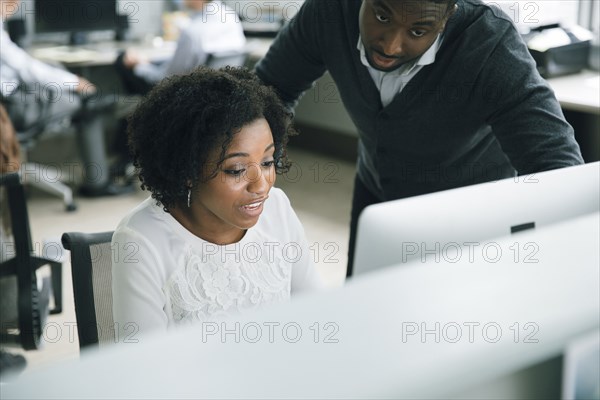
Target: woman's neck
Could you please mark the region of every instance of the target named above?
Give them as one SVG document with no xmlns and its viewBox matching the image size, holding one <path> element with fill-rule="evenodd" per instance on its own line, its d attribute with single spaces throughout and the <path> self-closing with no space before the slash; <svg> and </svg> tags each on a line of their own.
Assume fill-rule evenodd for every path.
<svg viewBox="0 0 600 400">
<path fill-rule="evenodd" d="M 246 230 L 240 229 L 232 226 L 231 228 L 225 230 L 220 227 L 212 227 L 204 226 L 199 218 L 195 216 L 190 208 L 176 206 L 168 210 L 169 212 L 177 222 L 190 232 L 201 239 L 214 244 L 221 245 L 233 244 L 238 242 L 245 236 Z"/>
</svg>

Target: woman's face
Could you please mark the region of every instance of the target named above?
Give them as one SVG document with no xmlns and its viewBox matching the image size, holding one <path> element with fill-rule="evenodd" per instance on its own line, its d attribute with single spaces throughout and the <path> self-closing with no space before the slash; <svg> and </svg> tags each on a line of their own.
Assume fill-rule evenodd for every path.
<svg viewBox="0 0 600 400">
<path fill-rule="evenodd" d="M 244 126 L 233 138 L 226 152 L 223 162 L 214 177 L 197 185 L 192 192 L 190 210 L 197 225 L 195 230 L 201 238 L 219 244 L 233 243 L 240 240 L 247 229 L 255 225 L 263 210 L 263 206 L 276 179 L 274 154 L 275 148 L 273 137 L 268 122 L 263 117 Z M 221 149 L 217 148 L 211 153 L 205 173 L 210 174 L 220 157 Z"/>
</svg>

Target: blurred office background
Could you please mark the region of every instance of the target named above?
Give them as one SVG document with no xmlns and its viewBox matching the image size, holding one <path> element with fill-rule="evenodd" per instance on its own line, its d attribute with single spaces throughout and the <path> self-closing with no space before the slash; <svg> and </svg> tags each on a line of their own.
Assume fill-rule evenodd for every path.
<svg viewBox="0 0 600 400">
<path fill-rule="evenodd" d="M 304 97 L 298 106 L 296 121 L 305 128 L 305 135 L 295 141 L 298 145 L 307 143 L 309 149 L 314 149 L 322 131 L 332 134 L 335 139 L 323 144 L 324 150 L 352 161 L 355 155 L 356 132 L 341 103 L 335 85 L 326 73 Z M 577 25 L 591 31 L 590 50 L 586 54 L 586 67 L 597 71 L 600 57 L 598 53 L 599 17 L 600 13 L 598 0 L 531 1 L 525 0 L 485 0 L 490 4 L 504 11 L 524 35 L 537 27 L 558 24 L 565 27 Z M 172 32 L 181 21 L 178 17 L 184 8 L 182 0 L 143 0 L 135 1 L 117 0 L 117 13 L 128 18 L 127 36 L 128 41 L 169 49 L 172 44 L 167 40 L 173 38 Z M 301 6 L 304 0 L 257 1 L 224 1 L 235 10 L 240 17 L 254 53 L 249 63 L 249 68 L 265 52 L 271 39 L 280 27 L 292 18 Z M 596 133 L 600 128 L 596 114 L 575 105 L 562 108 L 568 121 L 575 127 L 577 138 L 582 145 L 585 161 L 599 160 L 598 142 Z M 66 44 L 69 40 L 69 33 L 36 32 L 35 9 L 35 0 L 24 0 L 19 12 L 12 19 L 24 19 L 26 34 L 22 35 L 23 44 L 30 45 L 36 42 L 61 43 Z M 586 80 L 587 75 L 581 79 L 560 79 L 556 83 L 555 89 L 560 100 L 573 98 L 579 103 L 578 97 L 592 96 L 592 106 L 597 100 L 596 92 L 600 90 L 596 81 Z M 100 81 L 110 90 L 117 90 L 109 69 L 95 68 L 82 71 L 91 77 L 93 82 Z M 114 37 L 114 29 L 88 33 L 92 40 L 107 40 Z M 224 18 L 233 18 L 227 14 Z"/>
<path fill-rule="evenodd" d="M 356 151 L 356 131 L 342 105 L 333 82 L 326 74 L 303 98 L 298 106 L 296 119 L 301 135 L 290 141 L 290 158 L 297 164 L 288 175 L 280 177 L 276 184 L 285 190 L 305 227 L 309 241 L 313 246 L 319 271 L 329 286 L 342 286 L 345 276 L 348 227 Z M 556 84 L 582 94 L 582 84 L 592 95 L 592 106 L 588 102 L 580 106 L 569 97 L 564 108 L 565 115 L 575 128 L 586 162 L 597 161 L 600 157 L 599 109 L 593 103 L 599 97 L 597 53 L 599 26 L 598 0 L 531 1 L 527 0 L 493 1 L 510 16 L 523 33 L 540 25 L 559 23 L 567 27 L 576 23 L 594 34 L 585 77 L 578 81 L 578 74 L 555 78 Z M 113 230 L 124 215 L 146 197 L 147 193 L 140 190 L 131 195 L 96 199 L 77 199 L 78 210 L 67 214 L 60 199 L 34 189 L 29 189 L 28 205 L 33 239 L 36 249 L 48 256 L 65 260 L 64 285 L 65 308 L 62 314 L 51 317 L 51 321 L 63 326 L 70 322 L 75 322 L 68 257 L 55 246 L 64 231 L 95 232 Z M 182 11 L 181 0 L 118 0 L 118 13 L 128 16 L 127 40 L 157 47 L 168 46 L 166 23 L 173 14 Z M 258 54 L 267 47 L 275 31 L 292 18 L 302 4 L 300 0 L 256 1 L 225 1 L 236 9 L 244 22 L 249 41 Z M 65 175 L 60 166 L 78 159 L 73 135 L 59 135 L 42 139 L 29 155 L 30 159 L 57 168 L 55 173 Z M 35 0 L 25 0 L 13 19 L 23 19 L 25 29 L 20 41 L 27 47 L 44 43 L 59 46 L 68 45 L 69 33 L 35 32 Z M 36 368 L 64 359 L 79 357 L 76 336 L 47 340 L 44 350 L 26 353 L 30 368 Z M 79 66 L 75 70 L 107 90 L 119 91 L 109 65 L 95 67 Z M 114 39 L 114 30 L 93 32 L 90 36 L 91 42 Z M 256 54 L 248 63 L 250 67 L 259 58 Z"/>
</svg>

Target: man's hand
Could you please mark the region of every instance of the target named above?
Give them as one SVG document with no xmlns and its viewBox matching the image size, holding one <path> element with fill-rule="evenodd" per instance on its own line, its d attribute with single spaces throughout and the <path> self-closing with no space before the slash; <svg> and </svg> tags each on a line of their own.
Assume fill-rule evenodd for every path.
<svg viewBox="0 0 600 400">
<path fill-rule="evenodd" d="M 125 53 L 123 57 L 123 63 L 127 68 L 132 69 L 137 65 L 140 64 L 144 64 L 149 62 L 147 57 L 133 50 L 129 49 Z"/>
<path fill-rule="evenodd" d="M 85 95 L 89 95 L 95 93 L 97 89 L 95 85 L 86 79 L 82 77 L 78 77 L 79 79 L 78 84 L 75 89 L 77 93 Z"/>
</svg>

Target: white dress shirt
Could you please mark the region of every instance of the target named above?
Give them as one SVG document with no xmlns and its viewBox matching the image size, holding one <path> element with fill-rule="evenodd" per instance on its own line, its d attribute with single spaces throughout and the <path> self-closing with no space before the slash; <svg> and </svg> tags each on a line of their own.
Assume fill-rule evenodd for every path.
<svg viewBox="0 0 600 400">
<path fill-rule="evenodd" d="M 426 52 L 418 58 L 401 66 L 397 69 L 389 72 L 380 71 L 372 67 L 369 63 L 367 59 L 364 46 L 362 42 L 362 38 L 359 34 L 357 48 L 360 52 L 360 58 L 363 65 L 366 66 L 373 80 L 379 91 L 382 104 L 385 107 L 390 104 L 396 95 L 401 92 L 411 79 L 425 66 L 431 64 L 435 61 L 435 56 L 441 45 L 441 38 L 440 34 Z"/>
</svg>

